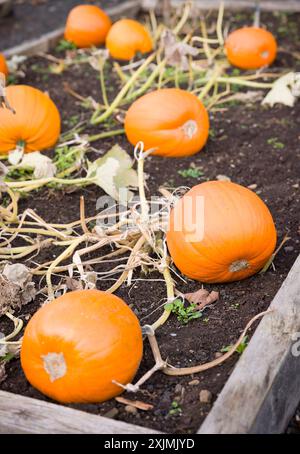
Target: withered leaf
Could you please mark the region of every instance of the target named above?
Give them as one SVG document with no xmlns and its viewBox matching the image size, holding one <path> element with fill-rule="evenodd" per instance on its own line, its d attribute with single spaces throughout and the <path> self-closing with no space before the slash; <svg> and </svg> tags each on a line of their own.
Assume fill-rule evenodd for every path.
<svg viewBox="0 0 300 454">
<path fill-rule="evenodd" d="M 70 277 L 66 277 L 66 285 L 69 291 L 70 289 L 71 291 L 78 290 L 82 290 L 83 288 L 82 282 L 80 280 L 76 280 L 76 279 Z"/>
<path fill-rule="evenodd" d="M 219 292 L 213 291 L 209 292 L 209 291 L 203 288 L 201 288 L 195 292 L 189 293 L 183 295 L 186 300 L 191 304 L 195 304 L 198 310 L 201 310 L 208 305 L 212 304 L 218 300 L 219 298 Z"/>
<path fill-rule="evenodd" d="M 20 309 L 24 305 L 33 300 L 36 294 L 35 284 L 32 280 L 32 276 L 29 269 L 25 266 L 21 264 L 6 264 L 3 271 L 0 275 L 0 316 L 5 314 L 9 310 L 13 310 Z"/>
<path fill-rule="evenodd" d="M 164 50 L 165 56 L 168 64 L 172 66 L 179 66 L 183 70 L 188 70 L 189 66 L 188 56 L 197 56 L 200 50 L 188 44 L 183 42 L 177 41 L 176 35 L 170 30 L 167 29 L 163 32 L 161 40 L 161 44 Z"/>
<path fill-rule="evenodd" d="M 123 397 L 116 397 L 115 399 L 116 401 L 125 405 L 129 405 L 136 408 L 141 410 L 146 411 L 153 409 L 154 406 L 151 404 L 145 403 L 141 401 L 137 400 L 130 400 Z"/>
</svg>

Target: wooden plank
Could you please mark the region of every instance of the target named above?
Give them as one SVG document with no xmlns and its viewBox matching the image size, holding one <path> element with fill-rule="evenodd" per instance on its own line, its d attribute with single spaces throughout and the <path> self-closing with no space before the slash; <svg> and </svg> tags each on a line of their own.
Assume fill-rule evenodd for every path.
<svg viewBox="0 0 300 454">
<path fill-rule="evenodd" d="M 27 56 L 36 54 L 40 52 L 47 52 L 57 44 L 59 40 L 63 38 L 64 32 L 64 28 L 62 27 L 47 33 L 40 37 L 33 40 L 29 40 L 21 44 L 5 50 L 2 52 L 7 58 L 11 58 L 14 55 L 25 55 Z M 116 20 L 123 16 L 130 17 L 134 17 L 139 10 L 140 6 L 140 0 L 131 0 L 123 3 L 115 7 L 107 8 L 106 11 L 108 15 L 113 19 L 111 20 Z"/>
<path fill-rule="evenodd" d="M 157 431 L 99 416 L 62 406 L 2 391 L 0 391 L 0 434 L 104 434 L 160 434 Z"/>
<path fill-rule="evenodd" d="M 267 11 L 289 11 L 300 12 L 300 2 L 297 0 L 288 0 L 284 1 L 278 0 L 261 0 L 260 3 L 261 9 Z M 249 8 L 254 9 L 256 4 L 255 0 L 225 0 L 225 8 L 234 9 L 242 9 Z M 218 9 L 220 5 L 220 0 L 194 0 L 194 5 L 199 8 L 204 9 Z M 158 0 L 142 0 L 142 6 L 144 10 L 155 9 L 160 7 L 162 2 Z M 184 0 L 171 0 L 172 6 L 177 7 L 181 6 L 184 2 Z"/>
<path fill-rule="evenodd" d="M 0 18 L 2 18 L 6 16 L 11 13 L 13 7 L 13 3 L 12 0 L 0 0 Z"/>
<path fill-rule="evenodd" d="M 256 330 L 249 344 L 199 431 L 199 434 L 242 434 L 246 433 L 257 434 L 275 434 L 283 432 L 294 413 L 300 399 L 300 255 L 271 304 L 273 312 L 265 316 Z M 298 350 L 299 355 L 295 356 Z M 298 340 L 298 344 L 294 343 Z"/>
</svg>

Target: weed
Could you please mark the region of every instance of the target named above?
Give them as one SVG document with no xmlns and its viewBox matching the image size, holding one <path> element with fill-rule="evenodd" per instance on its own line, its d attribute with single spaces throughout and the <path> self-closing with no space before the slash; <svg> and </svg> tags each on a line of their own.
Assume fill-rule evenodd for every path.
<svg viewBox="0 0 300 454">
<path fill-rule="evenodd" d="M 68 50 L 73 50 L 77 48 L 75 44 L 64 39 L 62 39 L 58 44 L 55 49 L 58 52 L 64 52 Z"/>
<path fill-rule="evenodd" d="M 182 414 L 182 410 L 178 402 L 174 400 L 171 404 L 171 407 L 168 414 L 171 416 L 181 415 Z"/>
<path fill-rule="evenodd" d="M 267 143 L 273 147 L 275 149 L 281 150 L 282 149 L 286 146 L 275 137 L 273 138 L 269 138 L 267 141 Z"/>
<path fill-rule="evenodd" d="M 236 352 L 240 354 L 241 355 L 245 350 L 249 343 L 248 336 L 245 336 L 239 346 L 237 347 Z M 225 353 L 232 349 L 232 345 L 228 345 L 230 346 L 223 347 L 220 351 L 223 353 Z"/>
<path fill-rule="evenodd" d="M 183 324 L 188 324 L 189 321 L 202 317 L 202 312 L 198 311 L 196 305 L 194 304 L 190 304 L 186 306 L 185 305 L 183 300 L 179 299 L 175 299 L 172 303 L 168 303 L 164 306 L 165 310 L 171 311 L 172 312 L 176 315 L 179 322 Z"/>
<path fill-rule="evenodd" d="M 179 169 L 178 174 L 185 178 L 199 178 L 199 177 L 204 175 L 204 174 L 200 167 L 196 167 L 195 165 L 191 165 L 188 169 L 180 170 Z"/>
</svg>

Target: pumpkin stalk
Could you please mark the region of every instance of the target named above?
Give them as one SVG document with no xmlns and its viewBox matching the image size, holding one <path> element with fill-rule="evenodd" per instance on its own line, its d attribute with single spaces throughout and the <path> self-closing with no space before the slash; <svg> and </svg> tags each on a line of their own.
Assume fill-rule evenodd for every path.
<svg viewBox="0 0 300 454">
<path fill-rule="evenodd" d="M 184 26 L 189 17 L 191 9 L 191 3 L 189 2 L 188 1 L 185 5 L 183 13 L 181 19 L 178 23 L 173 30 L 174 34 L 178 35 Z"/>
<path fill-rule="evenodd" d="M 260 272 L 260 274 L 263 274 L 268 271 L 268 270 L 273 263 L 274 260 L 279 251 L 281 250 L 285 243 L 291 239 L 288 235 L 285 235 L 283 239 L 278 247 L 266 263 L 263 268 Z"/>
<path fill-rule="evenodd" d="M 83 242 L 86 238 L 87 237 L 83 236 L 78 239 L 73 241 L 72 242 L 51 264 L 48 269 L 46 275 L 46 280 L 48 288 L 48 299 L 53 301 L 54 297 L 54 291 L 53 289 L 51 276 L 53 271 L 57 266 L 60 263 L 64 260 L 71 256 L 72 254 L 79 244 Z"/>
<path fill-rule="evenodd" d="M 91 124 L 96 125 L 104 121 L 112 115 L 114 111 L 120 104 L 126 95 L 126 94 L 138 78 L 155 58 L 157 53 L 152 53 L 145 61 L 136 71 L 122 88 L 117 96 L 110 106 L 103 114 L 99 116 L 99 111 L 96 111 L 93 115 L 91 119 Z"/>
<path fill-rule="evenodd" d="M 269 309 L 262 312 L 253 317 L 248 323 L 240 336 L 234 345 L 225 354 L 218 358 L 214 360 L 207 363 L 190 367 L 179 368 L 168 366 L 162 370 L 166 375 L 175 376 L 183 376 L 202 372 L 215 367 L 221 364 L 232 356 L 243 341 L 248 331 L 255 322 L 259 319 L 275 311 L 273 309 Z"/>
<path fill-rule="evenodd" d="M 108 108 L 109 106 L 109 105 L 106 88 L 104 70 L 104 64 L 102 63 L 100 63 L 99 76 L 100 74 L 100 84 L 102 95 L 103 102 L 105 107 Z"/>
<path fill-rule="evenodd" d="M 167 292 L 167 303 L 170 303 L 174 301 L 175 297 L 175 288 L 173 280 L 171 276 L 170 270 L 169 267 L 170 259 L 168 256 L 165 260 L 165 265 L 162 272 L 166 284 Z M 165 323 L 168 319 L 171 313 L 171 309 L 165 309 L 163 313 L 156 322 L 152 324 L 152 328 L 154 332 Z"/>
<path fill-rule="evenodd" d="M 134 156 L 138 163 L 138 179 L 139 195 L 141 207 L 141 222 L 145 224 L 148 220 L 149 214 L 149 205 L 148 205 L 145 193 L 144 170 L 145 155 L 144 154 L 144 146 L 143 142 L 138 142 L 134 150 Z"/>
<path fill-rule="evenodd" d="M 124 129 L 116 129 L 118 130 L 114 130 L 105 132 L 98 133 L 100 134 L 91 135 L 87 138 L 88 142 L 92 142 L 106 138 L 112 137 L 117 135 L 121 135 L 125 133 Z"/>
<path fill-rule="evenodd" d="M 115 381 L 112 382 L 119 386 L 128 392 L 132 392 L 135 393 L 139 391 L 141 386 L 152 377 L 153 374 L 160 370 L 164 370 L 167 366 L 167 362 L 162 359 L 159 347 L 155 336 L 155 332 L 152 326 L 146 325 L 142 329 L 143 334 L 146 334 L 155 360 L 155 365 L 148 371 L 134 384 L 130 383 L 123 385 Z"/>
<path fill-rule="evenodd" d="M 224 1 L 221 1 L 220 4 L 218 15 L 216 28 L 216 32 L 218 37 L 218 41 L 221 47 L 222 46 L 224 45 L 224 41 L 222 28 L 224 13 Z"/>
</svg>

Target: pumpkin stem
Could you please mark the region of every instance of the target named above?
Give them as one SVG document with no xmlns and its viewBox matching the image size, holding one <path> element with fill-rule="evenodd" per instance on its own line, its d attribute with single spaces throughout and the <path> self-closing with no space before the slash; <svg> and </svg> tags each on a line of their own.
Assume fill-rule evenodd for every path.
<svg viewBox="0 0 300 454">
<path fill-rule="evenodd" d="M 41 357 L 43 361 L 43 365 L 45 370 L 49 376 L 51 382 L 53 382 L 58 379 L 64 377 L 67 371 L 67 367 L 63 353 L 49 353 L 46 355 L 41 355 Z"/>
<path fill-rule="evenodd" d="M 229 268 L 229 271 L 233 273 L 241 271 L 245 269 L 249 268 L 250 265 L 248 261 L 244 259 L 240 260 L 238 260 L 234 262 L 232 262 Z"/>
<path fill-rule="evenodd" d="M 192 139 L 195 134 L 197 133 L 198 129 L 197 123 L 193 120 L 188 120 L 182 127 L 183 130 L 185 135 L 190 139 Z"/>
</svg>

